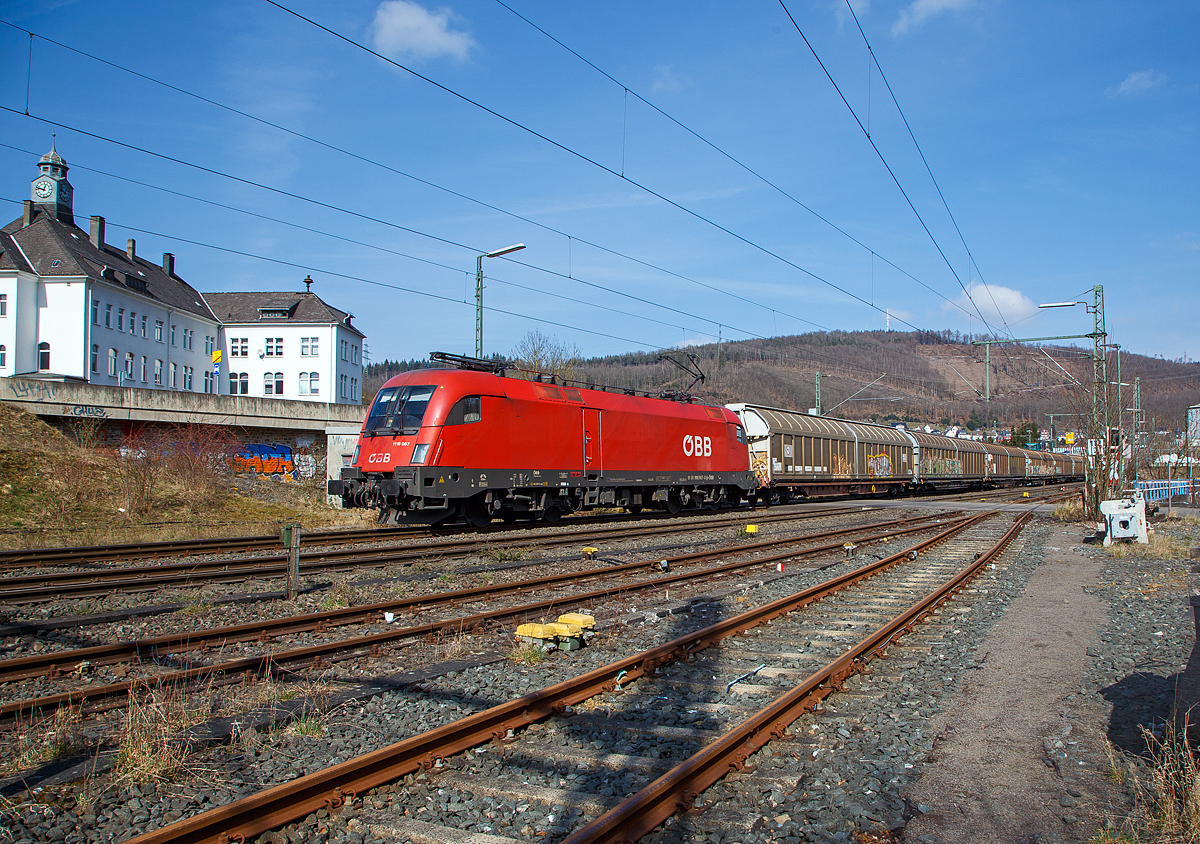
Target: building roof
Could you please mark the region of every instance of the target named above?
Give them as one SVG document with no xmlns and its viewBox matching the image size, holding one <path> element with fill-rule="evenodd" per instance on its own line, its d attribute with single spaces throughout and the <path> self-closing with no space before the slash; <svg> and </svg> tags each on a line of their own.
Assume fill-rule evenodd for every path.
<svg viewBox="0 0 1200 844">
<path fill-rule="evenodd" d="M 307 292 L 220 292 L 203 294 L 217 319 L 226 325 L 237 324 L 336 324 L 361 337 L 365 335 L 351 324 L 352 315 L 328 305 L 315 294 Z"/>
<path fill-rule="evenodd" d="M 85 276 L 95 283 L 111 286 L 133 296 L 142 296 L 159 304 L 209 320 L 217 320 L 201 295 L 183 280 L 156 264 L 137 256 L 131 259 L 125 251 L 104 243 L 98 247 L 91 242 L 89 234 L 76 226 L 59 220 L 41 208 L 34 207 L 32 223 L 25 225 L 23 216 L 0 229 L 0 270 L 16 270 L 34 273 L 44 278 Z"/>
</svg>

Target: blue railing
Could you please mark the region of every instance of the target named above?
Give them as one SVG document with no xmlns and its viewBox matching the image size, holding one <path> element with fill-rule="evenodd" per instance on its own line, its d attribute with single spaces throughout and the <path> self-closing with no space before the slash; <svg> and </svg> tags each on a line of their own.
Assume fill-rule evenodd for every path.
<svg viewBox="0 0 1200 844">
<path fill-rule="evenodd" d="M 1164 501 L 1170 498 L 1181 496 L 1191 496 L 1194 484 L 1200 483 L 1200 481 L 1183 479 L 1185 480 L 1165 480 L 1135 481 L 1135 488 L 1140 490 L 1144 499 L 1148 502 Z"/>
</svg>

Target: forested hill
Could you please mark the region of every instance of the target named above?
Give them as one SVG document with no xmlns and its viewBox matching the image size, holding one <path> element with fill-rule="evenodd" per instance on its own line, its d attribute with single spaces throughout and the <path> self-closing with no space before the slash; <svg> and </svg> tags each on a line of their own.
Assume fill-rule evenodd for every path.
<svg viewBox="0 0 1200 844">
<path fill-rule="evenodd" d="M 696 355 L 707 380 L 692 390 L 703 400 L 717 403 L 744 401 L 806 411 L 815 404 L 816 373 L 821 372 L 821 405 L 825 412 L 838 417 L 880 421 L 902 420 L 914 424 L 1012 427 L 1026 421 L 1048 428 L 1048 414 L 1089 413 L 1092 399 L 1073 382 L 1092 385 L 1091 347 L 992 346 L 990 357 L 990 401 L 986 401 L 985 348 L 971 345 L 972 337 L 947 331 L 941 333 L 879 332 L 820 332 L 794 336 L 694 346 L 665 352 L 685 364 L 689 353 Z M 1142 405 L 1148 422 L 1168 431 L 1185 427 L 1186 407 L 1200 402 L 1200 363 L 1168 360 L 1121 352 L 1119 380 L 1131 385 L 1140 376 Z M 583 381 L 654 392 L 686 388 L 692 380 L 670 361 L 660 360 L 658 353 L 631 353 L 574 361 L 572 377 Z M 364 401 L 391 375 L 428 365 L 422 358 L 408 361 L 387 361 L 367 367 Z M 1118 382 L 1116 353 L 1109 355 L 1109 381 Z M 1055 421 L 1059 431 L 1075 427 L 1068 415 Z M 1131 407 L 1132 387 L 1122 387 L 1122 405 Z"/>
</svg>

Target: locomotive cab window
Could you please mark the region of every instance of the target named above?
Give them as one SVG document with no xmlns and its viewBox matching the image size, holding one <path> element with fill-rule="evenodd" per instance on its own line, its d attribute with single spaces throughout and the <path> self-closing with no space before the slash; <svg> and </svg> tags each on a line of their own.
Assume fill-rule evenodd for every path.
<svg viewBox="0 0 1200 844">
<path fill-rule="evenodd" d="M 447 426 L 473 423 L 481 421 L 482 417 L 480 396 L 467 396 L 458 400 L 448 413 L 445 422 Z"/>
<path fill-rule="evenodd" d="M 381 391 L 372 407 L 364 432 L 378 434 L 416 434 L 420 428 L 429 402 L 436 387 L 432 386 L 408 386 L 386 389 Z"/>
</svg>

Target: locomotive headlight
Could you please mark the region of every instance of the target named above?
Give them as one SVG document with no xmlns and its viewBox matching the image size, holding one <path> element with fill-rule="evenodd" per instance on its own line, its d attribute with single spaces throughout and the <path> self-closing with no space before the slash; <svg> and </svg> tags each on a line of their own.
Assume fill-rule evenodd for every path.
<svg viewBox="0 0 1200 844">
<path fill-rule="evenodd" d="M 426 460 L 430 445 L 426 443 L 415 446 L 410 462 L 412 464 L 424 464 Z"/>
</svg>

